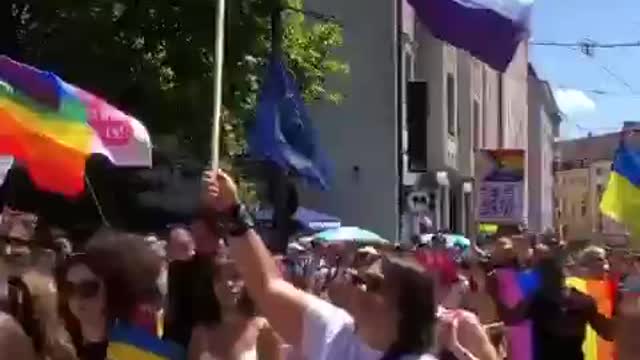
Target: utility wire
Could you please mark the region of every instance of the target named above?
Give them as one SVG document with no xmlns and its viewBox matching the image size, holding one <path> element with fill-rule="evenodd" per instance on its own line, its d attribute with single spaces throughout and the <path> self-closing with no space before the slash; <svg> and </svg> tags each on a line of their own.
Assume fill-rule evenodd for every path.
<svg viewBox="0 0 640 360">
<path fill-rule="evenodd" d="M 539 46 L 559 47 L 576 48 L 585 47 L 585 46 L 593 48 L 621 48 L 640 47 L 640 41 L 629 42 L 611 43 L 602 43 L 589 40 L 578 42 L 559 42 L 547 41 L 535 42 L 537 41 L 530 42 L 530 45 Z"/>
<path fill-rule="evenodd" d="M 632 95 L 640 95 L 634 89 L 628 81 L 618 74 L 605 64 L 600 61 L 597 61 L 593 55 L 582 50 L 572 49 L 579 52 L 586 57 L 590 59 L 599 67 L 612 78 L 617 81 L 629 90 Z"/>
</svg>

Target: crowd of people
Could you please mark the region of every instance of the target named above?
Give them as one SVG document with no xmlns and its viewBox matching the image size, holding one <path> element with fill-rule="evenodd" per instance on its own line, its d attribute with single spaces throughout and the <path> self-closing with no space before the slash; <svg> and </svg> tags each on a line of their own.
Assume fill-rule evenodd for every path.
<svg viewBox="0 0 640 360">
<path fill-rule="evenodd" d="M 640 260 L 627 252 L 610 251 L 594 246 L 574 250 L 552 236 L 504 236 L 462 251 L 448 246 L 436 235 L 429 244 L 416 244 L 410 248 L 363 246 L 352 243 L 293 242 L 285 254 L 273 255 L 255 230 L 250 214 L 240 201 L 234 181 L 223 172 L 205 174 L 201 209 L 190 225 L 175 225 L 164 234 L 141 236 L 109 230 L 100 231 L 81 245 L 61 238 L 50 240 L 50 249 L 36 248 L 31 240 L 34 219 L 25 215 L 17 221 L 2 220 L 5 249 L 0 260 L 0 357 L 10 359 L 90 360 L 185 359 L 389 360 L 394 359 L 520 360 L 512 331 L 527 322 L 531 333 L 531 353 L 528 359 L 585 360 L 584 341 L 589 328 L 611 345 L 609 359 L 635 359 L 640 344 L 633 335 L 640 322 L 640 306 L 635 292 L 640 291 Z M 570 285 L 569 277 L 610 283 L 611 311 L 604 311 L 595 297 Z M 516 302 L 505 297 L 504 270 L 518 274 L 525 294 Z"/>
</svg>

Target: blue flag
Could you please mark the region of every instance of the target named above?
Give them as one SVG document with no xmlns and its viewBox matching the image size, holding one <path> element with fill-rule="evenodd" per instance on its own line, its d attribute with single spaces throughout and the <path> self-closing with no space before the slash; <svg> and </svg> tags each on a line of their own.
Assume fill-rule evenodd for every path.
<svg viewBox="0 0 640 360">
<path fill-rule="evenodd" d="M 256 111 L 256 120 L 249 134 L 249 145 L 251 154 L 258 159 L 272 161 L 284 169 L 293 172 L 304 179 L 310 184 L 324 190 L 328 189 L 330 182 L 330 174 L 328 162 L 326 157 L 319 148 L 315 130 L 312 126 L 306 107 L 296 83 L 281 59 L 277 56 L 273 56 L 268 65 L 265 78 L 261 90 Z"/>
</svg>

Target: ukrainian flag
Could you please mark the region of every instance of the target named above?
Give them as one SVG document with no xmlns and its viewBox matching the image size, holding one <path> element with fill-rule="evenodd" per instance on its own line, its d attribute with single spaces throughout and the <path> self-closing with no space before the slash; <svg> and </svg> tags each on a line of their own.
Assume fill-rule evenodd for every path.
<svg viewBox="0 0 640 360">
<path fill-rule="evenodd" d="M 608 185 L 601 201 L 600 206 L 601 212 L 616 221 L 627 226 L 634 236 L 635 239 L 640 233 L 640 151 L 630 149 L 622 142 L 620 146 L 616 152 L 612 171 L 610 175 Z"/>
<path fill-rule="evenodd" d="M 182 360 L 186 359 L 186 353 L 183 348 L 178 345 L 171 342 L 162 340 L 145 330 L 138 327 L 118 322 L 110 332 L 108 349 L 107 350 L 107 358 L 111 360 Z"/>
</svg>

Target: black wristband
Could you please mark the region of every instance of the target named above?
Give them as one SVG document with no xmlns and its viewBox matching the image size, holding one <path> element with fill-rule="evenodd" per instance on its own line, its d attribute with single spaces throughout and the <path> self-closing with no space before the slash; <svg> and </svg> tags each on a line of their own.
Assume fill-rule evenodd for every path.
<svg viewBox="0 0 640 360">
<path fill-rule="evenodd" d="M 238 237 L 246 234 L 249 230 L 254 228 L 255 224 L 251 215 L 246 206 L 242 204 L 237 204 L 227 216 L 221 217 L 220 224 L 225 234 L 231 237 Z"/>
</svg>

